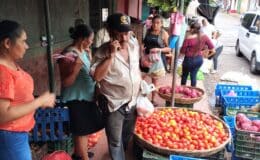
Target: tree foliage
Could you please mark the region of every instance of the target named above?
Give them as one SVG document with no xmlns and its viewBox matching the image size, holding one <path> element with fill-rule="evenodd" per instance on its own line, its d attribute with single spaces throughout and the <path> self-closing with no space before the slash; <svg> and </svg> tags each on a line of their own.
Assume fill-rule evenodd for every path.
<svg viewBox="0 0 260 160">
<path fill-rule="evenodd" d="M 176 7 L 180 7 L 180 5 L 181 1 L 184 1 L 184 11 L 185 11 L 188 5 L 191 0 L 150 0 L 146 0 L 147 4 L 153 7 L 159 6 L 160 10 L 165 11 L 169 11 L 173 8 Z M 217 0 L 208 0 L 209 5 L 214 6 L 218 5 L 216 4 Z"/>
<path fill-rule="evenodd" d="M 150 6 L 154 7 L 157 6 L 163 11 L 169 11 L 173 8 L 175 7 L 179 7 L 180 5 L 179 3 L 181 2 L 178 0 L 147 0 L 147 2 Z M 188 5 L 191 0 L 184 0 L 184 9 L 187 8 Z"/>
</svg>

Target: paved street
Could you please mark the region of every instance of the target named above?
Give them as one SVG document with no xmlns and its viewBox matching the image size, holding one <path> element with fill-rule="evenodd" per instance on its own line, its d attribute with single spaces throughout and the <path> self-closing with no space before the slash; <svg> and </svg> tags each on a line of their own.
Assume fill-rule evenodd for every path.
<svg viewBox="0 0 260 160">
<path fill-rule="evenodd" d="M 220 40 L 224 45 L 224 48 L 222 53 L 219 58 L 218 73 L 213 75 L 212 74 L 206 75 L 206 78 L 204 82 L 205 87 L 209 96 L 213 94 L 216 83 L 220 81 L 220 77 L 224 75 L 225 73 L 231 71 L 244 73 L 242 74 L 247 75 L 253 80 L 250 83 L 248 80 L 248 84 L 255 84 L 256 88 L 260 88 L 260 74 L 256 75 L 251 74 L 249 70 L 249 62 L 243 57 L 236 57 L 235 52 L 235 45 L 238 33 L 238 29 L 240 22 L 239 15 L 237 14 L 228 14 L 220 12 L 217 16 L 216 19 L 215 24 L 216 26 L 222 33 Z M 236 79 L 240 79 L 245 77 L 247 76 L 242 76 L 244 77 L 233 77 Z"/>
</svg>

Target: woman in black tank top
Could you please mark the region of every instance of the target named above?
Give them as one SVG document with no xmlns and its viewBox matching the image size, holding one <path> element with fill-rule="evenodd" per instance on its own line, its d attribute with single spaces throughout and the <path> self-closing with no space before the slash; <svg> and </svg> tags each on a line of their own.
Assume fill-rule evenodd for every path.
<svg viewBox="0 0 260 160">
<path fill-rule="evenodd" d="M 165 62 L 165 63 L 162 64 L 162 66 L 156 62 L 153 63 L 152 67 L 151 67 L 145 71 L 147 74 L 148 72 L 152 79 L 152 82 L 156 87 L 158 82 L 158 78 L 159 78 L 165 75 L 165 71 L 166 60 L 165 54 L 169 53 L 172 50 L 167 46 L 168 44 L 168 40 L 169 36 L 167 32 L 162 28 L 162 20 L 160 16 L 158 15 L 152 18 L 152 25 L 151 29 L 148 30 L 146 35 L 143 41 L 144 49 L 145 47 L 144 54 L 146 54 L 147 55 L 152 53 L 150 52 L 153 52 L 158 53 L 160 60 L 159 60 L 161 64 L 164 60 Z M 155 95 L 157 93 L 153 92 L 152 95 L 152 103 L 154 101 Z"/>
</svg>

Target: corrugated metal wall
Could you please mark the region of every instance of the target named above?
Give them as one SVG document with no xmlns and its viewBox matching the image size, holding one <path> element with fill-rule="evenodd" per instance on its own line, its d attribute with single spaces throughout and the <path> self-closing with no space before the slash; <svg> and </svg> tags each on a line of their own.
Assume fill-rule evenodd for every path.
<svg viewBox="0 0 260 160">
<path fill-rule="evenodd" d="M 1 0 L 0 5 L 0 20 L 7 19 L 15 20 L 22 24 L 25 28 L 28 35 L 28 41 L 30 48 L 27 53 L 24 59 L 20 62 L 21 66 L 33 76 L 35 84 L 35 95 L 39 94 L 48 89 L 48 71 L 46 53 L 46 48 L 41 46 L 40 37 L 45 35 L 45 17 L 43 6 L 45 0 Z M 86 23 L 89 23 L 89 0 L 49 0 L 50 6 L 51 26 L 51 30 L 54 37 L 54 50 L 58 50 L 71 42 L 68 31 L 69 27 L 74 25 L 74 21 L 78 18 L 82 18 Z M 56 64 L 55 71 L 55 75 L 57 87 L 57 93 L 59 93 L 59 75 Z"/>
</svg>

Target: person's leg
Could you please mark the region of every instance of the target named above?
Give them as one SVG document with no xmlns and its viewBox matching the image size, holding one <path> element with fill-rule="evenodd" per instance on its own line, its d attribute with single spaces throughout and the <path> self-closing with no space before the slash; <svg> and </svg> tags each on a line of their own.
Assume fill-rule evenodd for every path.
<svg viewBox="0 0 260 160">
<path fill-rule="evenodd" d="M 129 113 L 125 115 L 125 118 L 123 126 L 123 132 L 122 134 L 123 138 L 123 142 L 124 150 L 128 150 L 127 149 L 129 141 L 131 138 L 132 137 L 135 126 L 136 118 L 137 116 L 136 111 L 136 107 L 133 107 L 129 112 Z"/>
<path fill-rule="evenodd" d="M 88 160 L 88 141 L 87 136 L 75 136 L 75 152 L 76 150 L 75 154 L 78 155 L 80 155 L 81 159 L 84 160 Z"/>
<path fill-rule="evenodd" d="M 24 160 L 30 160 L 32 159 L 31 154 L 29 143 L 28 133 L 24 132 L 16 132 L 4 131 L 0 131 L 0 159 L 7 160 L 15 160 L 19 159 Z"/>
<path fill-rule="evenodd" d="M 188 76 L 189 74 L 189 68 L 190 62 L 190 58 L 186 58 L 185 56 L 182 66 L 182 72 L 181 81 L 181 85 L 186 85 Z"/>
<path fill-rule="evenodd" d="M 86 112 L 87 114 L 90 110 L 90 103 L 86 101 L 80 101 L 74 100 L 76 101 L 71 101 L 66 104 L 69 108 L 70 124 L 70 126 L 71 132 L 74 137 L 74 151 L 73 158 L 81 159 L 84 160 L 88 160 L 88 138 L 89 130 L 91 129 L 89 123 L 88 118 L 92 119 L 94 119 L 88 116 L 86 118 Z M 92 114 L 96 115 L 95 113 Z"/>
<path fill-rule="evenodd" d="M 217 48 L 215 52 L 215 55 L 213 57 L 213 69 L 216 70 L 217 70 L 217 61 L 219 56 L 222 52 L 223 50 L 223 46 L 221 46 Z"/>
<path fill-rule="evenodd" d="M 203 62 L 203 58 L 200 56 L 196 56 L 198 57 L 194 57 L 192 66 L 191 71 L 190 77 L 191 79 L 191 86 L 197 87 L 196 86 L 197 79 L 196 81 L 196 79 L 198 71 L 201 66 Z"/>
<path fill-rule="evenodd" d="M 105 129 L 107 137 L 109 150 L 110 155 L 112 160 L 125 160 L 125 155 L 123 147 L 122 136 L 122 132 L 124 119 L 124 115 L 121 114 L 120 111 L 122 107 L 121 108 L 114 112 L 109 113 L 109 114 L 107 117 L 105 124 Z"/>
</svg>

